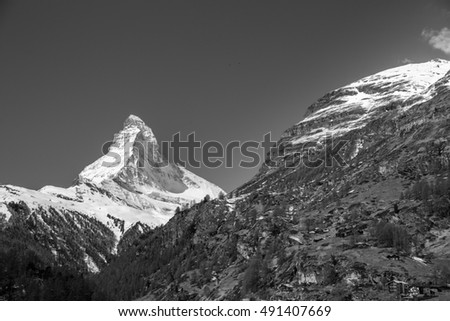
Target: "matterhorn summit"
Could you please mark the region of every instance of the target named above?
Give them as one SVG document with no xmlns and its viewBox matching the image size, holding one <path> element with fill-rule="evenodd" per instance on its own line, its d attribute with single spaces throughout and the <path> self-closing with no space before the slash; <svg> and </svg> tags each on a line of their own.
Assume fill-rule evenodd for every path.
<svg viewBox="0 0 450 321">
<path fill-rule="evenodd" d="M 160 152 L 157 140 L 151 129 L 137 116 L 131 115 L 125 120 L 123 128 L 119 133 L 115 134 L 108 153 L 86 167 L 79 175 L 79 184 L 88 183 L 106 190 L 119 199 L 133 208 L 154 210 L 157 216 L 166 215 L 170 218 L 176 208 L 194 202 L 198 202 L 207 195 L 213 198 L 217 197 L 222 190 L 218 187 L 185 169 L 167 161 Z"/>
<path fill-rule="evenodd" d="M 182 208 L 201 201 L 208 195 L 212 198 L 218 197 L 222 189 L 182 167 L 167 161 L 160 152 L 157 140 L 151 129 L 138 116 L 130 115 L 125 121 L 122 128 L 114 137 L 107 153 L 82 170 L 73 186 L 66 188 L 46 186 L 37 191 L 10 185 L 0 185 L 0 224 L 18 225 L 34 235 L 39 244 L 49 249 L 53 253 L 65 253 L 65 260 L 76 265 L 83 261 L 89 270 L 95 272 L 106 263 L 105 257 L 115 252 L 120 241 L 129 229 L 135 229 L 134 234 L 165 224 L 175 213 L 178 207 Z"/>
</svg>

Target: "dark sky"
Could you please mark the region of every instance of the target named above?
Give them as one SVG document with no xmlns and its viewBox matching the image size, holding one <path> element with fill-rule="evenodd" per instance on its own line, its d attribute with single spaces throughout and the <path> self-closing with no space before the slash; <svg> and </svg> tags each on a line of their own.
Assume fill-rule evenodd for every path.
<svg viewBox="0 0 450 321">
<path fill-rule="evenodd" d="M 120 129 L 125 118 L 130 114 L 137 114 L 152 128 L 159 140 L 169 140 L 174 133 L 181 131 L 182 137 L 194 131 L 201 141 L 216 140 L 225 144 L 232 140 L 260 140 L 269 130 L 276 139 L 287 128 L 301 120 L 307 107 L 326 92 L 362 77 L 387 68 L 401 65 L 405 59 L 420 62 L 438 57 L 447 58 L 444 53 L 431 47 L 421 35 L 425 28 L 437 30 L 450 26 L 450 7 L 447 1 L 362 1 L 358 0 L 302 1 L 227 0 L 223 1 L 128 1 L 0 0 L 0 182 L 37 189 L 45 185 L 69 186 L 82 169 L 101 155 L 101 146 Z M 248 180 L 257 170 L 235 168 L 199 169 L 193 171 L 229 191 Z"/>
</svg>

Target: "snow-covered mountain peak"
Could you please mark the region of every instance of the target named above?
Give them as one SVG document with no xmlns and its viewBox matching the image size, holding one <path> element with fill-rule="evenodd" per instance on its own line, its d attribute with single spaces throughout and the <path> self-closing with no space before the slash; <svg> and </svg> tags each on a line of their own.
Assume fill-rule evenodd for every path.
<svg viewBox="0 0 450 321">
<path fill-rule="evenodd" d="M 124 128 L 118 133 L 114 135 L 113 141 L 109 148 L 108 153 L 89 165 L 79 174 L 78 185 L 88 184 L 105 191 L 116 199 L 133 208 L 148 211 L 150 221 L 155 220 L 151 217 L 157 215 L 163 218 L 159 222 L 168 220 L 173 214 L 176 208 L 192 202 L 198 202 L 208 194 L 213 198 L 217 197 L 222 190 L 215 185 L 194 174 L 167 161 L 160 152 L 156 138 L 150 128 L 146 126 L 143 120 L 131 114 L 124 122 Z M 140 221 L 148 224 L 148 221 L 140 219 Z M 132 223 L 136 220 L 128 220 Z"/>
<path fill-rule="evenodd" d="M 450 68 L 450 61 L 439 59 L 435 59 L 427 62 L 408 64 L 382 71 L 356 81 L 330 92 L 311 105 L 308 109 L 304 119 L 288 130 L 283 135 L 284 139 L 290 137 L 293 145 L 301 143 L 320 140 L 328 135 L 339 136 L 352 130 L 360 128 L 385 111 L 401 107 L 400 110 L 407 110 L 418 103 L 431 99 L 436 94 L 435 85 L 439 80 L 444 79 Z"/>
</svg>

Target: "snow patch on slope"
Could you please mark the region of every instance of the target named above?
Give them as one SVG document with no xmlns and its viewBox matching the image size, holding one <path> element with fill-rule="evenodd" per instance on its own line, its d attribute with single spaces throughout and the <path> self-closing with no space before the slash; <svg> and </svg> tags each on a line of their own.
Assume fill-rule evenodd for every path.
<svg viewBox="0 0 450 321">
<path fill-rule="evenodd" d="M 210 182 L 195 174 L 184 168 L 180 167 L 180 168 L 183 173 L 183 182 L 188 186 L 187 190 L 180 194 L 180 196 L 191 199 L 197 201 L 201 201 L 207 194 L 212 198 L 217 198 L 220 193 L 224 193 L 222 189 Z"/>
<path fill-rule="evenodd" d="M 103 181 L 111 178 L 118 174 L 119 172 L 125 165 L 132 152 L 133 144 L 136 137 L 140 131 L 139 127 L 131 127 L 126 128 L 115 135 L 113 144 L 110 146 L 107 154 L 101 157 L 93 163 L 87 166 L 79 175 L 80 181 L 88 181 L 98 185 Z"/>
<path fill-rule="evenodd" d="M 87 254 L 85 254 L 84 257 L 84 261 L 87 267 L 89 272 L 94 273 L 99 273 L 100 271 L 100 270 L 92 258 Z"/>
<path fill-rule="evenodd" d="M 4 213 L 6 221 L 8 221 L 11 216 L 11 214 L 8 209 L 6 205 L 7 204 L 1 203 L 0 204 L 0 218 L 2 213 L 3 215 Z"/>
</svg>

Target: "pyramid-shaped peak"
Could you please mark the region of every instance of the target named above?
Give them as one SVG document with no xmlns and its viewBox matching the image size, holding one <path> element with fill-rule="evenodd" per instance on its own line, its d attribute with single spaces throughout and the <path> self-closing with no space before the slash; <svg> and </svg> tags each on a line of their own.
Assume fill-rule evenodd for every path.
<svg viewBox="0 0 450 321">
<path fill-rule="evenodd" d="M 132 114 L 128 116 L 124 123 L 124 128 L 127 127 L 131 126 L 135 126 L 140 127 L 145 126 L 145 124 L 143 120 L 137 116 Z"/>
</svg>

